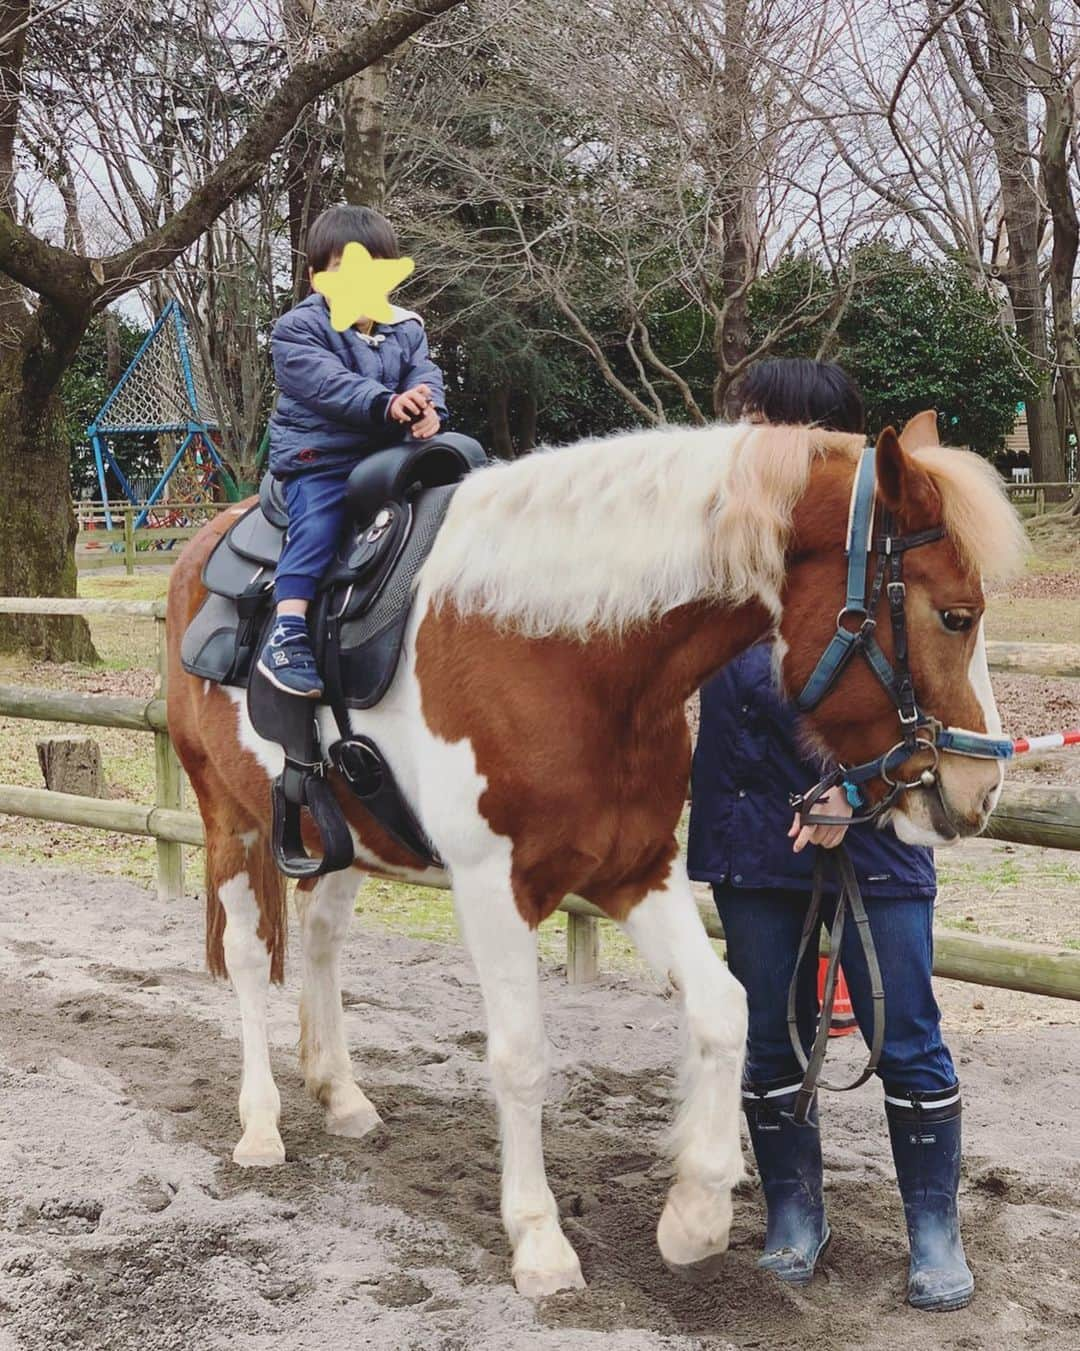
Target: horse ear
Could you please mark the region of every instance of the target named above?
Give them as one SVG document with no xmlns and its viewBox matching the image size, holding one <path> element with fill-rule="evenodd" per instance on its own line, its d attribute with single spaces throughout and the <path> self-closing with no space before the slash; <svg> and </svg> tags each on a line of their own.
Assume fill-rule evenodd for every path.
<svg viewBox="0 0 1080 1351">
<path fill-rule="evenodd" d="M 938 524 L 941 518 L 941 502 L 938 492 L 928 474 L 906 451 L 895 429 L 890 426 L 882 431 L 876 445 L 876 475 L 879 495 L 883 504 L 898 517 L 902 519 L 908 530 L 919 530 Z"/>
<path fill-rule="evenodd" d="M 940 446 L 936 409 L 925 409 L 916 414 L 906 422 L 899 435 L 900 444 L 906 452 L 910 453 L 928 446 Z"/>
</svg>

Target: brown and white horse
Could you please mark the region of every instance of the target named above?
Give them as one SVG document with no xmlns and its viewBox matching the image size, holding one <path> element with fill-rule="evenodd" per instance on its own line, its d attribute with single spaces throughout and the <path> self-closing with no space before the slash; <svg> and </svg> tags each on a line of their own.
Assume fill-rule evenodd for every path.
<svg viewBox="0 0 1080 1351">
<path fill-rule="evenodd" d="M 540 1131 L 548 1056 L 538 994 L 537 927 L 570 892 L 589 898 L 626 931 L 647 961 L 681 996 L 687 1045 L 670 1145 L 676 1175 L 657 1229 L 661 1253 L 671 1266 L 693 1267 L 727 1248 L 732 1189 L 743 1174 L 738 1120 L 746 997 L 705 936 L 674 834 L 686 796 L 690 747 L 684 703 L 706 678 L 757 639 L 775 634 L 787 689 L 801 688 L 834 630 L 845 582 L 843 540 L 860 438 L 802 428 L 715 426 L 630 433 L 480 469 L 460 486 L 419 583 L 402 663 L 390 693 L 376 709 L 352 714 L 354 727 L 380 744 L 449 872 L 422 871 L 339 789 L 356 837 L 358 868 L 453 889 L 460 928 L 478 971 L 487 1015 L 489 1062 L 502 1129 L 502 1208 L 518 1290 L 533 1296 L 583 1284 L 578 1258 L 563 1234 L 545 1172 Z M 282 767 L 282 751 L 253 733 L 242 694 L 187 676 L 179 665 L 180 636 L 204 597 L 200 567 L 230 521 L 228 512 L 194 538 L 174 570 L 169 593 L 169 726 L 206 823 L 208 967 L 231 978 L 240 1003 L 244 1060 L 236 1164 L 267 1167 L 285 1159 L 264 1021 L 268 981 L 281 979 L 286 933 L 285 889 L 268 849 L 269 784 Z M 909 533 L 943 523 L 946 537 L 910 553 L 905 574 L 912 669 L 921 705 L 943 722 L 978 732 L 999 731 L 981 638 L 982 575 L 1016 560 L 1023 537 L 991 469 L 974 455 L 937 447 L 924 419 L 905 447 L 890 428 L 877 446 L 877 496 Z M 301 1066 L 330 1132 L 358 1138 L 380 1121 L 376 1109 L 354 1081 L 343 1026 L 337 959 L 355 903 L 358 875 L 348 871 L 299 885 L 296 901 L 302 938 Z M 906 792 L 887 814 L 902 839 L 932 844 L 979 832 L 995 802 L 1003 775 L 999 763 L 944 754 L 936 787 Z M 881 754 L 896 741 L 896 712 L 868 670 L 853 666 L 808 720 L 812 740 L 845 762 Z M 946 611 L 971 618 L 963 632 L 945 626 Z M 877 632 L 892 657 L 887 622 Z"/>
</svg>

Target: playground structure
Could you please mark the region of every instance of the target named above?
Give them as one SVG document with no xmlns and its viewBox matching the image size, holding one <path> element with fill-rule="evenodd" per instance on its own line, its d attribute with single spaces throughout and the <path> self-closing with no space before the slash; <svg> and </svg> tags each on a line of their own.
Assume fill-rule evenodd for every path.
<svg viewBox="0 0 1080 1351">
<path fill-rule="evenodd" d="M 114 475 L 127 501 L 140 509 L 133 527 L 178 528 L 192 524 L 183 512 L 153 511 L 156 505 L 166 499 L 171 485 L 180 489 L 179 497 L 185 504 L 213 501 L 214 488 L 219 484 L 234 497 L 236 491 L 212 435 L 220 430 L 213 415 L 205 371 L 197 350 L 192 351 L 188 321 L 178 301 L 174 297 L 165 306 L 131 362 L 86 431 L 93 449 L 106 528 L 112 531 L 114 525 L 106 472 Z M 112 443 L 118 438 L 147 434 L 161 438 L 172 437 L 176 444 L 158 480 L 144 500 L 140 499 L 113 454 Z"/>
</svg>

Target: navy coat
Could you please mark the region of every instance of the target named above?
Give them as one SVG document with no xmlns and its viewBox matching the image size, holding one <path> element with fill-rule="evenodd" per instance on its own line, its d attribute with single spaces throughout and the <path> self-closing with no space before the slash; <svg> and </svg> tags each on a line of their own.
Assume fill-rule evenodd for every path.
<svg viewBox="0 0 1080 1351">
<path fill-rule="evenodd" d="M 701 691 L 701 725 L 694 757 L 688 855 L 689 873 L 695 880 L 743 888 L 810 891 L 816 847 L 808 847 L 796 855 L 787 836 L 793 817 L 787 794 L 805 791 L 821 778 L 819 763 L 800 754 L 797 732 L 797 716 L 792 706 L 779 698 L 772 680 L 772 644 L 761 643 L 748 650 L 709 681 Z M 869 823 L 850 828 L 844 837 L 865 897 L 933 899 L 937 889 L 932 849 L 901 843 L 890 828 Z"/>
<path fill-rule="evenodd" d="M 431 358 L 422 320 L 410 311 L 396 309 L 390 323 L 376 325 L 369 336 L 351 328 L 339 334 L 330 324 L 328 305 L 320 294 L 314 293 L 279 319 L 272 330 L 271 349 L 279 397 L 270 421 L 270 470 L 276 477 L 349 465 L 369 452 L 403 439 L 403 427 L 386 416 L 392 395 L 426 382 L 442 421 L 447 420 L 443 375 Z"/>
</svg>

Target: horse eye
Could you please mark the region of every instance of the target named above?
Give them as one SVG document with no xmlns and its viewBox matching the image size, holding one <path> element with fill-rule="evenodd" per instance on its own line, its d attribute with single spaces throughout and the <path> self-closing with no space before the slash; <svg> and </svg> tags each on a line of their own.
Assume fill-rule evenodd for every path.
<svg viewBox="0 0 1080 1351">
<path fill-rule="evenodd" d="M 967 612 L 956 610 L 946 610 L 939 613 L 946 629 L 952 632 L 966 632 L 972 628 L 974 621 L 974 616 Z"/>
</svg>

